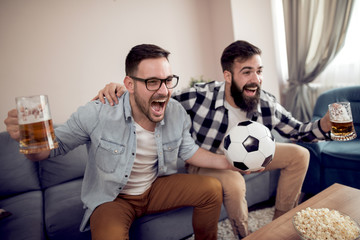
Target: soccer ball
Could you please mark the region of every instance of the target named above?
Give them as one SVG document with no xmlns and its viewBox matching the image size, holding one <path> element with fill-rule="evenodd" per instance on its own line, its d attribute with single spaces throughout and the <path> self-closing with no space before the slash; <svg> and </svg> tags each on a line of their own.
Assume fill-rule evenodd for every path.
<svg viewBox="0 0 360 240">
<path fill-rule="evenodd" d="M 225 155 L 228 161 L 238 168 L 245 171 L 256 171 L 266 167 L 272 160 L 275 152 L 275 140 L 269 129 L 263 125 L 259 123 L 250 120 L 248 121 L 240 122 L 230 130 L 224 139 L 224 145 Z"/>
</svg>

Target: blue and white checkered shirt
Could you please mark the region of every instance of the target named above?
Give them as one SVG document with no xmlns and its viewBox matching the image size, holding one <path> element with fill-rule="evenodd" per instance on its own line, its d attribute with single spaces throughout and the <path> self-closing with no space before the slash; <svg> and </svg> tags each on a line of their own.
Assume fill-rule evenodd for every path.
<svg viewBox="0 0 360 240">
<path fill-rule="evenodd" d="M 190 116 L 192 121 L 192 126 L 190 130 L 193 137 L 198 145 L 203 148 L 211 151 L 216 152 L 220 145 L 227 131 L 228 125 L 228 110 L 225 106 L 225 82 L 220 82 L 214 81 L 209 83 L 199 84 L 192 88 L 184 90 L 178 90 L 173 93 L 172 97 L 180 102 Z M 279 104 L 274 96 L 262 90 L 260 96 L 260 101 L 256 110 L 252 112 L 247 113 L 247 119 L 259 122 L 263 124 L 271 130 L 275 129 L 280 135 L 293 141 L 299 141 L 310 142 L 329 138 L 320 128 L 320 120 L 316 120 L 315 122 L 303 123 L 295 119 L 284 107 Z"/>
</svg>

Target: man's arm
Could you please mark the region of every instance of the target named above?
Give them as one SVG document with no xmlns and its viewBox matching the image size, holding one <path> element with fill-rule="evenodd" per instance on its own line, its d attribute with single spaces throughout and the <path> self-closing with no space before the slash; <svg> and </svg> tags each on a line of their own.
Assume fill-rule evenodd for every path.
<svg viewBox="0 0 360 240">
<path fill-rule="evenodd" d="M 249 174 L 253 172 L 247 171 L 243 171 L 235 167 L 226 159 L 225 155 L 216 154 L 202 148 L 199 148 L 192 157 L 187 160 L 186 159 L 186 163 L 199 167 L 207 168 L 211 168 L 225 170 L 231 170 L 240 172 L 242 174 Z M 263 171 L 263 169 L 261 170 L 255 172 L 259 172 Z"/>
<path fill-rule="evenodd" d="M 274 96 L 264 91 L 264 93 L 261 98 L 261 107 L 267 109 L 272 109 L 272 120 L 266 121 L 264 118 L 264 125 L 271 125 L 280 135 L 293 141 L 314 142 L 321 140 L 328 140 L 330 139 L 327 134 L 330 130 L 331 126 L 329 115 L 330 114 L 326 113 L 323 118 L 315 121 L 305 123 L 294 118 L 291 113 L 286 110 L 276 99 Z"/>
<path fill-rule="evenodd" d="M 115 104 L 113 103 L 118 104 L 118 97 L 122 96 L 126 89 L 123 84 L 118 83 L 114 83 L 112 82 L 108 84 L 103 88 L 98 93 L 92 100 L 98 100 L 105 104 L 105 102 L 104 98 L 107 98 L 108 101 L 111 106 L 112 106 Z"/>
<path fill-rule="evenodd" d="M 232 169 L 233 166 L 226 160 L 225 155 L 221 155 L 212 153 L 204 149 L 201 148 L 200 147 L 190 159 L 186 160 L 187 163 L 195 166 L 207 168 L 224 169 Z"/>
<path fill-rule="evenodd" d="M 13 109 L 8 112 L 8 116 L 4 121 L 7 130 L 10 136 L 15 140 L 19 142 L 20 140 L 20 135 L 18 119 L 18 114 L 16 109 Z M 25 156 L 29 159 L 33 161 L 38 161 L 46 159 L 50 154 L 50 150 L 46 150 L 39 153 L 31 154 L 25 154 Z"/>
</svg>

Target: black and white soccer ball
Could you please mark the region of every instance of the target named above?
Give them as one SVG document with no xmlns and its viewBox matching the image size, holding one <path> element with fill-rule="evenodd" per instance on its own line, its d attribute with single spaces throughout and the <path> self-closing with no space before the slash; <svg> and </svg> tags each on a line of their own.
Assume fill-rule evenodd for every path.
<svg viewBox="0 0 360 240">
<path fill-rule="evenodd" d="M 269 129 L 259 122 L 249 121 L 240 122 L 230 130 L 224 139 L 224 149 L 227 160 L 231 163 L 236 167 L 242 170 L 247 171 L 256 171 L 266 167 L 272 160 L 275 152 L 275 140 Z"/>
</svg>

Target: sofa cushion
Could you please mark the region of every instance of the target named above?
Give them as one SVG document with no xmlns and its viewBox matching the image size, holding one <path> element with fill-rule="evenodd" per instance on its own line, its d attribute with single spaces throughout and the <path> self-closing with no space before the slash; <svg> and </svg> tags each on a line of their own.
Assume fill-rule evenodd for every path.
<svg viewBox="0 0 360 240">
<path fill-rule="evenodd" d="M 86 164 L 88 155 L 85 145 L 81 145 L 63 156 L 58 156 L 51 158 L 47 159 L 44 161 L 39 162 L 39 172 L 41 184 L 43 188 L 47 188 L 64 182 L 70 181 L 74 179 L 82 178 L 84 174 Z"/>
<path fill-rule="evenodd" d="M 28 160 L 23 154 L 19 153 L 19 143 L 13 140 L 7 132 L 0 132 L 0 146 L 2 146 L 0 156 L 0 199 L 3 197 L 13 195 L 24 192 L 36 190 L 40 190 L 40 186 L 38 178 L 38 163 Z"/>
<path fill-rule="evenodd" d="M 266 171 L 258 173 L 253 173 L 248 175 L 244 175 L 244 177 L 246 184 L 246 199 L 249 207 L 253 205 L 269 199 L 271 196 L 275 194 L 274 188 L 269 187 L 273 184 L 272 179 L 273 177 L 277 182 L 278 176 L 278 170 L 275 171 Z"/>
<path fill-rule="evenodd" d="M 80 232 L 79 228 L 84 214 L 83 204 L 80 197 L 81 189 L 82 179 L 75 180 L 47 188 L 44 192 L 45 206 L 45 223 L 47 234 L 51 240 L 75 239 L 80 240 L 84 239 L 91 240 L 91 235 L 90 231 L 86 232 Z"/>
<path fill-rule="evenodd" d="M 335 183 L 344 184 L 342 185 L 350 186 L 354 188 L 360 189 L 359 173 L 358 169 L 347 169 L 329 168 L 325 168 L 323 171 L 322 181 L 324 188 L 328 187 Z"/>
<path fill-rule="evenodd" d="M 329 168 L 352 169 L 350 170 L 356 169 L 360 169 L 360 149 L 359 151 L 360 143 L 360 139 L 357 138 L 351 141 L 341 142 L 335 141 L 327 142 L 322 149 L 321 155 L 322 161 L 323 166 Z"/>
<path fill-rule="evenodd" d="M 43 214 L 43 199 L 41 191 L 32 191 L 11 197 L 6 199 L 0 200 L 0 206 L 5 209 L 11 212 L 13 214 L 10 216 L 5 218 L 0 221 L 0 236 L 1 240 L 12 240 L 16 239 L 37 240 L 41 240 L 45 239 L 44 233 Z"/>
<path fill-rule="evenodd" d="M 360 139 L 358 138 L 352 141 L 344 142 L 327 142 L 322 149 L 321 155 L 321 159 L 323 167 L 321 181 L 324 187 L 330 186 L 335 182 L 339 183 L 356 188 L 360 188 L 359 174 L 360 164 L 360 153 L 359 149 L 360 143 Z"/>
<path fill-rule="evenodd" d="M 154 214 L 147 215 L 134 221 L 129 231 L 130 239 L 146 240 L 159 239 L 166 239 L 173 240 L 182 239 L 193 234 L 192 221 L 192 217 L 193 207 L 185 207 L 176 209 L 162 213 Z M 164 229 L 171 229 L 171 231 L 164 231 Z"/>
</svg>

